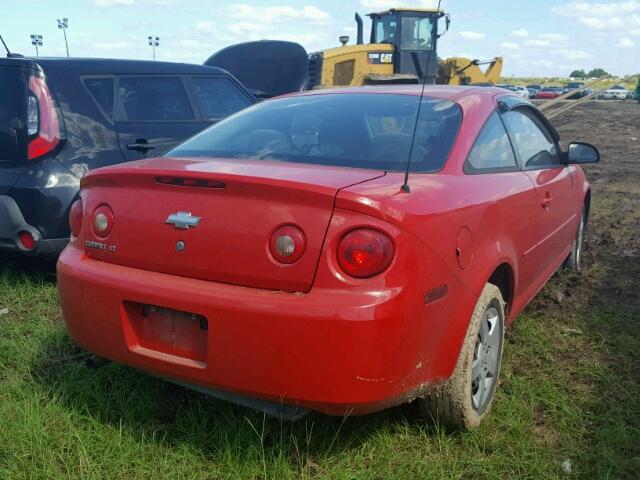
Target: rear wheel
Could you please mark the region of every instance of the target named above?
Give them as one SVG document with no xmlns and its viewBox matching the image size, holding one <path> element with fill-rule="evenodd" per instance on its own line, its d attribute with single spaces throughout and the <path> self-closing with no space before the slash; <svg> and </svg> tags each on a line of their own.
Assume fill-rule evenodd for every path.
<svg viewBox="0 0 640 480">
<path fill-rule="evenodd" d="M 577 232 L 576 237 L 573 242 L 572 250 L 566 260 L 564 267 L 569 270 L 577 272 L 581 271 L 581 261 L 583 249 L 584 232 L 586 221 L 586 212 L 583 210 Z"/>
<path fill-rule="evenodd" d="M 423 413 L 447 425 L 459 428 L 473 428 L 478 426 L 490 410 L 500 370 L 503 346 L 505 305 L 500 290 L 494 284 L 487 284 L 478 300 L 468 328 L 467 334 L 453 374 L 438 392 L 419 400 L 419 405 Z"/>
</svg>

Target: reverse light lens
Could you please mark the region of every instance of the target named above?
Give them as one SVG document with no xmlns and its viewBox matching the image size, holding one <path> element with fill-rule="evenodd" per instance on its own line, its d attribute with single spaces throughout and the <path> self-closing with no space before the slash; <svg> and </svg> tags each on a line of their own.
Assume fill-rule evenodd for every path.
<svg viewBox="0 0 640 480">
<path fill-rule="evenodd" d="M 100 205 L 95 211 L 93 217 L 93 229 L 95 234 L 99 237 L 103 238 L 107 237 L 110 233 L 113 226 L 114 216 L 112 211 L 110 207 L 106 205 Z"/>
<path fill-rule="evenodd" d="M 69 215 L 69 225 L 72 233 L 76 238 L 80 234 L 82 227 L 83 207 L 82 200 L 78 199 L 72 204 Z"/>
<path fill-rule="evenodd" d="M 34 95 L 30 94 L 27 98 L 27 135 L 31 136 L 36 134 L 38 132 L 39 124 L 39 117 L 38 100 Z"/>
<path fill-rule="evenodd" d="M 395 249 L 392 241 L 387 235 L 379 231 L 371 229 L 357 229 L 351 231 L 344 236 L 340 242 L 337 252 L 337 259 L 340 266 L 348 275 L 357 278 L 369 278 L 381 273 L 388 268 L 393 258 Z"/>
<path fill-rule="evenodd" d="M 298 261 L 304 252 L 306 245 L 306 241 L 303 233 L 297 226 L 288 225 L 278 228 L 272 235 L 269 246 L 270 252 L 274 259 L 281 263 L 290 264 Z"/>
</svg>

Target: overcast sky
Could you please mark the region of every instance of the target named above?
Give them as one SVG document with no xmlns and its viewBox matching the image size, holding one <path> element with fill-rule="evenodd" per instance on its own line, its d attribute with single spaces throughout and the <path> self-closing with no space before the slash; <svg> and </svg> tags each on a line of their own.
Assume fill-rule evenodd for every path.
<svg viewBox="0 0 640 480">
<path fill-rule="evenodd" d="M 202 63 L 209 55 L 226 46 L 248 40 L 283 39 L 299 42 L 310 52 L 338 45 L 338 35 L 347 34 L 355 41 L 354 11 L 364 14 L 396 6 L 434 6 L 438 1 L 422 0 L 393 2 L 378 0 L 312 0 L 299 2 L 286 0 L 249 1 L 173 0 L 30 0 L 7 2 L 3 9 L 0 31 L 11 49 L 24 54 L 35 53 L 28 36 L 33 33 L 44 35 L 43 56 L 65 55 L 63 34 L 57 27 L 56 18 L 69 17 L 68 41 L 71 56 L 151 59 L 151 49 L 146 41 L 149 35 L 159 36 L 158 60 Z M 442 0 L 442 9 L 452 14 L 451 30 L 439 42 L 439 56 L 461 56 L 484 59 L 502 55 L 505 59 L 504 75 L 531 76 L 566 75 L 575 68 L 589 69 L 599 67 L 618 75 L 637 73 L 640 68 L 640 0 L 605 1 L 593 2 L 562 0 Z M 368 39 L 369 22 L 365 22 L 365 32 Z"/>
</svg>

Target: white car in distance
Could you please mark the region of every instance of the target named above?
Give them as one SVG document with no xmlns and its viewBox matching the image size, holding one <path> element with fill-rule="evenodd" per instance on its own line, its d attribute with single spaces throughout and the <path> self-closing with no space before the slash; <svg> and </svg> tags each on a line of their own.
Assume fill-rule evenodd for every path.
<svg viewBox="0 0 640 480">
<path fill-rule="evenodd" d="M 629 91 L 622 86 L 618 85 L 606 90 L 602 94 L 602 99 L 617 99 L 624 100 L 629 97 Z"/>
<path fill-rule="evenodd" d="M 518 95 L 524 98 L 529 98 L 530 96 L 529 90 L 524 86 L 515 86 L 514 90 L 513 91 Z"/>
</svg>

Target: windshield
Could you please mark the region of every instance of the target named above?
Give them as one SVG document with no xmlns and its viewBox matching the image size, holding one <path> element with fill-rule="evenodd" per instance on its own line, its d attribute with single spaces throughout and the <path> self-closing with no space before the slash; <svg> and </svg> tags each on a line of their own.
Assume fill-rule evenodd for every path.
<svg viewBox="0 0 640 480">
<path fill-rule="evenodd" d="M 199 156 L 250 159 L 266 159 L 313 164 L 404 171 L 409 156 L 419 100 L 419 96 L 388 94 L 361 94 L 326 94 L 297 96 L 263 102 L 240 112 L 205 130 L 166 154 L 167 156 L 186 157 Z M 442 169 L 458 131 L 462 115 L 460 107 L 452 101 L 425 97 L 420 112 L 411 162 L 411 170 L 417 172 L 431 172 Z"/>
</svg>

